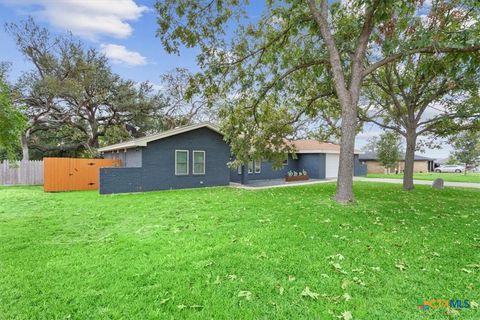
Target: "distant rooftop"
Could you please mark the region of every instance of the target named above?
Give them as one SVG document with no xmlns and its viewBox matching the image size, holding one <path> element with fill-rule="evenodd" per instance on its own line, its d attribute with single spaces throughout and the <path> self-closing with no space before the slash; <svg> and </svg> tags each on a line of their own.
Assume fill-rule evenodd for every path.
<svg viewBox="0 0 480 320">
<path fill-rule="evenodd" d="M 378 160 L 377 154 L 374 152 L 364 152 L 366 153 L 362 154 L 359 156 L 359 160 Z M 422 156 L 415 154 L 414 160 L 417 161 L 434 161 L 435 159 L 433 158 Z M 405 158 L 405 154 L 402 154 L 398 160 L 404 160 Z"/>
<path fill-rule="evenodd" d="M 309 139 L 305 139 L 301 140 L 292 140 L 290 141 L 294 146 L 298 153 L 340 153 L 340 145 L 338 144 L 327 142 L 321 142 L 317 140 Z M 355 150 L 355 154 L 359 154 L 363 152 L 358 150 Z"/>
</svg>

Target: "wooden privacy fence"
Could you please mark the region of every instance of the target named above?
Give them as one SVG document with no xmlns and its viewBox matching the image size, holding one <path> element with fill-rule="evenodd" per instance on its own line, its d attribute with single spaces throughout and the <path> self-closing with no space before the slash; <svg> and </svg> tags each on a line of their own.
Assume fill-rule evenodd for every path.
<svg viewBox="0 0 480 320">
<path fill-rule="evenodd" d="M 48 192 L 57 191 L 97 190 L 99 187 L 99 169 L 102 167 L 117 167 L 121 165 L 121 160 L 103 159 L 86 159 L 64 158 L 44 158 L 44 191 Z"/>
<path fill-rule="evenodd" d="M 43 161 L 5 161 L 0 163 L 0 185 L 43 185 Z"/>
</svg>

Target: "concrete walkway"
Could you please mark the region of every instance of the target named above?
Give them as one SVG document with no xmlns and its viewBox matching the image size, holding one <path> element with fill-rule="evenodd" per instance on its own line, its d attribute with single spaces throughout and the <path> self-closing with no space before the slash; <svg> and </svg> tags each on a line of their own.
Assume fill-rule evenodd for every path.
<svg viewBox="0 0 480 320">
<path fill-rule="evenodd" d="M 312 179 L 304 181 L 290 182 L 286 182 L 285 179 L 273 179 L 269 180 L 254 180 L 250 181 L 247 185 L 236 183 L 230 183 L 231 186 L 240 188 L 244 189 L 255 190 L 275 188 L 282 187 L 287 187 L 304 185 L 319 184 L 321 183 L 336 182 L 336 180 L 318 179 Z"/>
<path fill-rule="evenodd" d="M 393 179 L 383 178 L 374 178 L 358 177 L 354 177 L 354 181 L 375 182 L 401 184 L 403 183 L 402 179 L 397 179 L 391 178 Z M 449 187 L 472 188 L 476 188 L 480 189 L 480 183 L 458 182 L 451 182 L 445 181 L 444 184 L 445 187 Z M 431 186 L 433 182 L 434 181 L 422 180 L 414 180 L 414 184 L 417 185 L 427 185 Z"/>
</svg>

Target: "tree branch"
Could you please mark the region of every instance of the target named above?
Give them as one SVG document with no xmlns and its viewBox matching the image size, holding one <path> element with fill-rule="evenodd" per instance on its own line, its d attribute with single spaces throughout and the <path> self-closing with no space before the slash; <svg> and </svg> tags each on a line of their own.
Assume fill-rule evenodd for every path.
<svg viewBox="0 0 480 320">
<path fill-rule="evenodd" d="M 452 53 L 459 52 L 457 53 L 473 52 L 480 51 L 480 45 L 476 45 L 476 46 L 461 48 L 445 47 L 447 48 L 437 48 L 433 46 L 418 48 L 396 53 L 377 62 L 372 64 L 366 68 L 363 72 L 363 77 L 368 75 L 377 69 L 406 55 L 410 55 L 418 53 L 427 53 L 431 54 L 440 53 Z"/>
</svg>

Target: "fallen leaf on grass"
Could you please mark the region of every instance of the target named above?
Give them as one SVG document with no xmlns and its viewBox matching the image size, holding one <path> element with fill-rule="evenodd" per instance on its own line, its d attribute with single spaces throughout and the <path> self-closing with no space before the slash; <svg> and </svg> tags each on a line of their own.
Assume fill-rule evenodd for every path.
<svg viewBox="0 0 480 320">
<path fill-rule="evenodd" d="M 352 314 L 350 311 L 346 311 L 342 313 L 340 318 L 344 320 L 349 320 L 353 319 Z"/>
<path fill-rule="evenodd" d="M 403 272 L 404 271 L 408 268 L 407 267 L 405 264 L 401 263 L 398 263 L 394 266 L 396 267 L 401 271 Z"/>
<path fill-rule="evenodd" d="M 468 274 L 472 273 L 473 271 L 470 270 L 465 268 L 463 268 L 460 270 Z"/>
<path fill-rule="evenodd" d="M 204 307 L 201 305 L 192 305 L 188 307 L 191 307 L 189 308 L 196 309 L 200 309 Z"/>
<path fill-rule="evenodd" d="M 362 280 L 357 277 L 354 277 L 353 280 L 356 284 L 358 284 L 362 286 L 365 286 L 365 284 Z"/>
<path fill-rule="evenodd" d="M 240 298 L 245 298 L 247 300 L 251 300 L 252 298 L 252 293 L 249 291 L 240 291 L 237 296 Z"/>
<path fill-rule="evenodd" d="M 160 304 L 164 304 L 170 300 L 172 298 L 164 298 L 166 299 L 162 299 L 160 302 Z"/>
<path fill-rule="evenodd" d="M 345 259 L 345 257 L 341 254 L 337 254 L 329 256 L 326 258 L 329 260 L 335 260 L 335 259 L 340 261 Z"/>
<path fill-rule="evenodd" d="M 343 297 L 345 301 L 347 301 L 351 300 L 351 297 L 349 293 L 344 293 L 342 297 Z"/>
<path fill-rule="evenodd" d="M 204 265 L 204 267 L 208 267 L 213 265 L 215 263 L 211 261 L 210 261 L 208 262 Z"/>
<path fill-rule="evenodd" d="M 454 309 L 455 308 L 447 307 L 446 311 L 447 315 L 451 316 L 455 316 L 455 317 L 460 315 L 460 312 Z"/>
<path fill-rule="evenodd" d="M 343 270 L 343 269 L 339 263 L 333 263 L 331 262 L 332 267 L 336 270 L 334 271 L 336 271 L 343 274 L 347 274 L 347 272 Z"/>
<path fill-rule="evenodd" d="M 290 275 L 288 277 L 288 281 L 295 281 L 296 278 L 294 277 L 296 276 Z"/>
<path fill-rule="evenodd" d="M 263 251 L 264 252 L 261 252 L 258 256 L 259 259 L 262 259 L 267 258 L 267 253 Z"/>
<path fill-rule="evenodd" d="M 351 281 L 347 279 L 343 279 L 341 284 L 341 288 L 345 290 L 351 283 Z"/>
<path fill-rule="evenodd" d="M 308 297 L 312 299 L 317 300 L 319 296 L 319 294 L 312 291 L 311 291 L 309 287 L 305 287 L 301 294 L 304 297 Z"/>
</svg>

